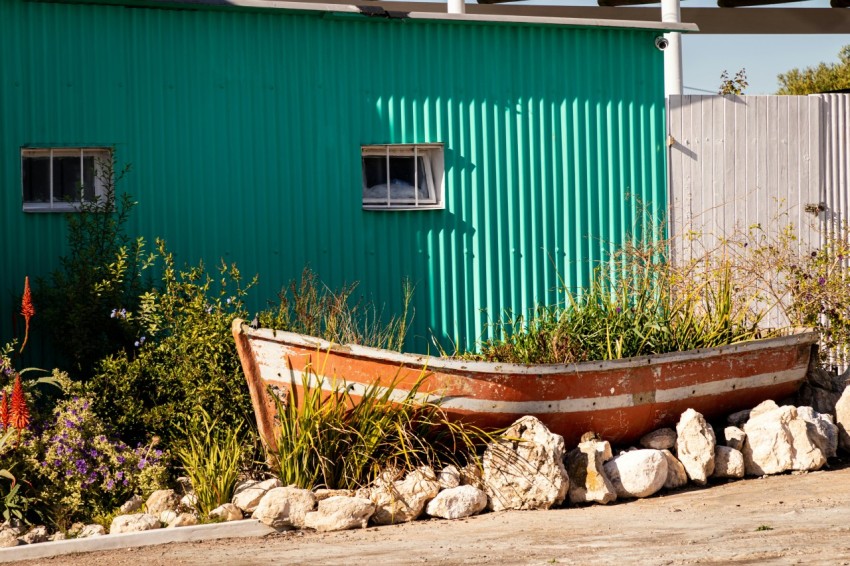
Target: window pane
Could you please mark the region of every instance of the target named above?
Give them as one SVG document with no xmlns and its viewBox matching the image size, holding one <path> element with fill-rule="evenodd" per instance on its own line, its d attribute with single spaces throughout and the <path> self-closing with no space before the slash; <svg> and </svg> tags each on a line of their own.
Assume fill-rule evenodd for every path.
<svg viewBox="0 0 850 566">
<path fill-rule="evenodd" d="M 23 157 L 22 162 L 23 190 L 24 202 L 37 203 L 44 203 L 49 202 L 50 165 L 50 161 L 49 157 Z"/>
<path fill-rule="evenodd" d="M 56 157 L 54 154 L 53 165 L 53 192 L 54 202 L 79 201 L 78 196 L 79 186 L 81 181 L 80 168 L 80 158 L 78 153 L 76 157 Z"/>
<path fill-rule="evenodd" d="M 364 178 L 363 199 L 381 199 L 386 201 L 387 193 L 387 186 L 386 157 L 363 157 L 363 170 Z"/>
<path fill-rule="evenodd" d="M 95 197 L 95 169 L 96 159 L 93 155 L 83 156 L 83 198 L 87 201 L 93 201 Z"/>
</svg>

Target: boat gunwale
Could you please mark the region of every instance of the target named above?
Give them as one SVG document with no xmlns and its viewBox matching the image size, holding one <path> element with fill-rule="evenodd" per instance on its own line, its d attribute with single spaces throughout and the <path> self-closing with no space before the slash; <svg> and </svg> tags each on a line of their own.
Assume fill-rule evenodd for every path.
<svg viewBox="0 0 850 566">
<path fill-rule="evenodd" d="M 565 364 L 526 364 L 448 359 L 429 355 L 401 353 L 378 348 L 352 344 L 340 345 L 321 338 L 286 331 L 264 328 L 254 329 L 238 318 L 233 321 L 233 330 L 246 335 L 251 339 L 257 339 L 346 356 L 448 373 L 500 374 L 513 375 L 549 375 L 606 371 L 658 366 L 679 362 L 688 362 L 759 350 L 775 349 L 803 345 L 814 345 L 819 339 L 818 331 L 810 328 L 793 328 L 788 335 L 740 342 L 712 348 L 695 349 L 668 353 L 608 360 L 589 361 Z"/>
</svg>

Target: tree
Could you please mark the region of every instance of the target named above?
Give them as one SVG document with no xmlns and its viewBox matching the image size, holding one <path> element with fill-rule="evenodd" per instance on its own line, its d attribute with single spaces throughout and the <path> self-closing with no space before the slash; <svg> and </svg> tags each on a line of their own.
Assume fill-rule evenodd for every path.
<svg viewBox="0 0 850 566">
<path fill-rule="evenodd" d="M 785 95 L 800 95 L 813 94 L 846 89 L 850 89 L 850 45 L 846 45 L 839 51 L 839 63 L 821 63 L 815 67 L 808 67 L 802 70 L 794 68 L 787 72 L 777 76 L 780 86 L 776 94 Z"/>
<path fill-rule="evenodd" d="M 721 74 L 721 85 L 718 91 L 718 94 L 723 95 L 743 95 L 748 83 L 746 73 L 746 69 L 743 68 L 737 72 L 733 78 L 729 77 L 727 70 L 724 70 Z"/>
</svg>

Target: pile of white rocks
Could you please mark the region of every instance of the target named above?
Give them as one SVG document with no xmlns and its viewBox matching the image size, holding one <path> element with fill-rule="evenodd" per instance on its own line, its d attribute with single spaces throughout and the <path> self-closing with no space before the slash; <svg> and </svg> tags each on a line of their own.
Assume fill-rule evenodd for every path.
<svg viewBox="0 0 850 566">
<path fill-rule="evenodd" d="M 278 530 L 307 528 L 325 532 L 413 521 L 423 517 L 458 519 L 486 511 L 546 509 L 568 502 L 574 504 L 609 503 L 616 500 L 648 497 L 664 489 L 676 489 L 689 484 L 704 485 L 713 479 L 728 480 L 788 472 L 806 472 L 820 469 L 840 449 L 850 452 L 850 387 L 841 394 L 810 391 L 822 413 L 808 406 L 779 405 L 769 400 L 752 409 L 730 415 L 722 431 L 714 429 L 699 412 L 689 409 L 682 413 L 675 428 L 658 429 L 640 438 L 639 445 L 615 452 L 607 441 L 588 431 L 577 446 L 567 452 L 563 437 L 549 431 L 541 421 L 531 415 L 520 418 L 495 442 L 486 447 L 480 466 L 448 466 L 438 472 L 425 466 L 406 473 L 387 469 L 372 485 L 355 491 L 318 489 L 314 491 L 281 484 L 277 479 L 244 481 L 237 486 L 232 501 L 210 512 L 210 517 L 224 522 L 252 518 Z M 179 497 L 172 489 L 154 492 L 144 503 L 138 496 L 125 503 L 111 525 L 110 534 L 199 524 L 194 495 Z M 45 527 L 36 527 L 26 532 L 4 523 L 0 528 L 0 547 L 63 539 L 64 533 L 49 534 Z M 67 535 L 75 537 L 103 536 L 103 526 L 77 524 Z"/>
</svg>

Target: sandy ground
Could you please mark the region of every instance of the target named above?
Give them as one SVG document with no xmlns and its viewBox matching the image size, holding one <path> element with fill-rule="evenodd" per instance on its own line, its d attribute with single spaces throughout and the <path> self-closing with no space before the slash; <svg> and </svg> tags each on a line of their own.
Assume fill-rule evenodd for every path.
<svg viewBox="0 0 850 566">
<path fill-rule="evenodd" d="M 838 469 L 801 475 L 786 475 L 721 484 L 605 506 L 576 507 L 544 511 L 491 513 L 459 521 L 428 520 L 409 524 L 335 533 L 284 533 L 261 539 L 238 539 L 170 545 L 59 557 L 24 564 L 85 566 L 94 565 L 144 565 L 331 564 L 336 565 L 439 564 L 850 564 L 850 467 L 845 463 Z"/>
</svg>

